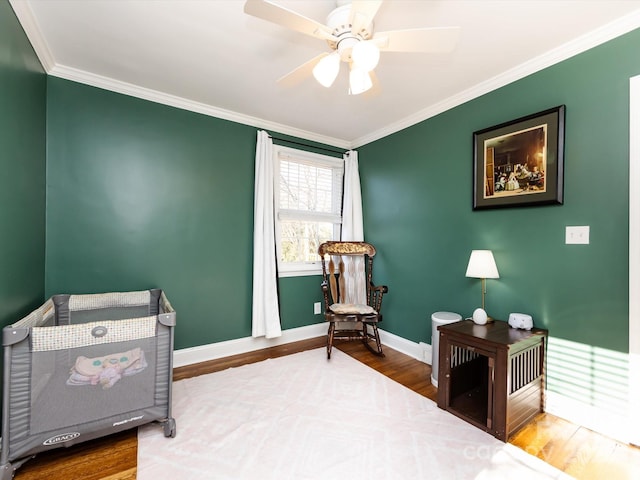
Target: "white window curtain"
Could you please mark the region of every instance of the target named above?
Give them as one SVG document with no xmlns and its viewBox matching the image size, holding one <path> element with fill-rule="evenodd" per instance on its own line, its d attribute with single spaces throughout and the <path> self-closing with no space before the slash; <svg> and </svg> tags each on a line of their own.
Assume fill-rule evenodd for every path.
<svg viewBox="0 0 640 480">
<path fill-rule="evenodd" d="M 259 337 L 274 338 L 282 335 L 278 302 L 276 256 L 274 212 L 274 175 L 273 143 L 266 131 L 258 131 L 255 162 L 254 217 L 253 298 L 252 307 L 252 337 Z"/>
<path fill-rule="evenodd" d="M 358 153 L 352 150 L 345 153 L 343 157 L 345 163 L 343 204 L 342 223 L 342 232 L 341 237 L 343 241 L 364 241 L 363 226 L 362 202 L 358 161 Z"/>
<path fill-rule="evenodd" d="M 363 224 L 362 201 L 358 161 L 358 153 L 352 150 L 345 153 L 344 158 L 345 163 L 343 205 L 341 237 L 343 241 L 364 241 Z M 364 259 L 360 258 L 352 262 L 348 262 L 345 266 L 348 279 L 355 279 L 355 281 L 347 281 L 347 293 L 345 303 L 366 304 L 366 279 L 364 273 Z"/>
</svg>

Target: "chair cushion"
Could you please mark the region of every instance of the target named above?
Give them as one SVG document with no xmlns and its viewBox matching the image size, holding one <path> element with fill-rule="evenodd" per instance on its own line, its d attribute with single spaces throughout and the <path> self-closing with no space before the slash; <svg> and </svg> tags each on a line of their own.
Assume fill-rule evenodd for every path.
<svg viewBox="0 0 640 480">
<path fill-rule="evenodd" d="M 378 313 L 371 307 L 372 306 L 361 304 L 333 303 L 330 307 L 331 311 L 337 314 L 374 314 Z"/>
</svg>

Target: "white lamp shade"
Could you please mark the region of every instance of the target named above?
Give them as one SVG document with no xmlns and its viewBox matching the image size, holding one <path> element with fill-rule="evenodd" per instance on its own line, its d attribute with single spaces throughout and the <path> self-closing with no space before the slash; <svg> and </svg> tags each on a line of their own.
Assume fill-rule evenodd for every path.
<svg viewBox="0 0 640 480">
<path fill-rule="evenodd" d="M 340 58 L 339 53 L 335 52 L 328 55 L 321 59 L 315 66 L 312 71 L 313 75 L 320 84 L 327 88 L 331 86 L 335 80 L 339 72 L 340 62 Z"/>
<path fill-rule="evenodd" d="M 349 90 L 349 95 L 357 95 L 367 91 L 372 87 L 372 81 L 368 71 L 352 66 L 350 73 Z"/>
<path fill-rule="evenodd" d="M 479 278 L 499 278 L 499 274 L 497 268 L 492 252 L 489 250 L 472 250 L 466 273 L 466 277 Z"/>
<path fill-rule="evenodd" d="M 355 67 L 362 69 L 368 72 L 372 70 L 377 66 L 380 56 L 380 52 L 378 48 L 374 43 L 367 41 L 361 41 L 353 46 L 351 55 L 352 61 Z"/>
</svg>

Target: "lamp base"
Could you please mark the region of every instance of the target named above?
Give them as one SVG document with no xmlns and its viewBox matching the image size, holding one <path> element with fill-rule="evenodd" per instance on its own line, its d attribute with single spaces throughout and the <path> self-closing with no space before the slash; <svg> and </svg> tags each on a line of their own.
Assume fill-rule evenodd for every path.
<svg viewBox="0 0 640 480">
<path fill-rule="evenodd" d="M 494 322 L 494 318 L 490 317 L 492 316 L 487 316 L 486 323 L 492 323 Z"/>
</svg>

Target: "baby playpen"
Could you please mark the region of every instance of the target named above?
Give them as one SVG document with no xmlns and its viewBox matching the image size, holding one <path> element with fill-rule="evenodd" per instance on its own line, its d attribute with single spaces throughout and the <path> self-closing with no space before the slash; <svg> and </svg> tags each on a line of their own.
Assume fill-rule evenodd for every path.
<svg viewBox="0 0 640 480">
<path fill-rule="evenodd" d="M 12 479 L 16 469 L 37 453 L 82 442 L 151 422 L 162 422 L 166 437 L 176 436 L 175 420 L 171 416 L 171 399 L 173 339 L 176 314 L 161 289 L 143 291 L 80 295 L 56 295 L 23 319 L 3 329 L 4 362 L 2 432 L 0 459 L 0 480 Z"/>
</svg>

